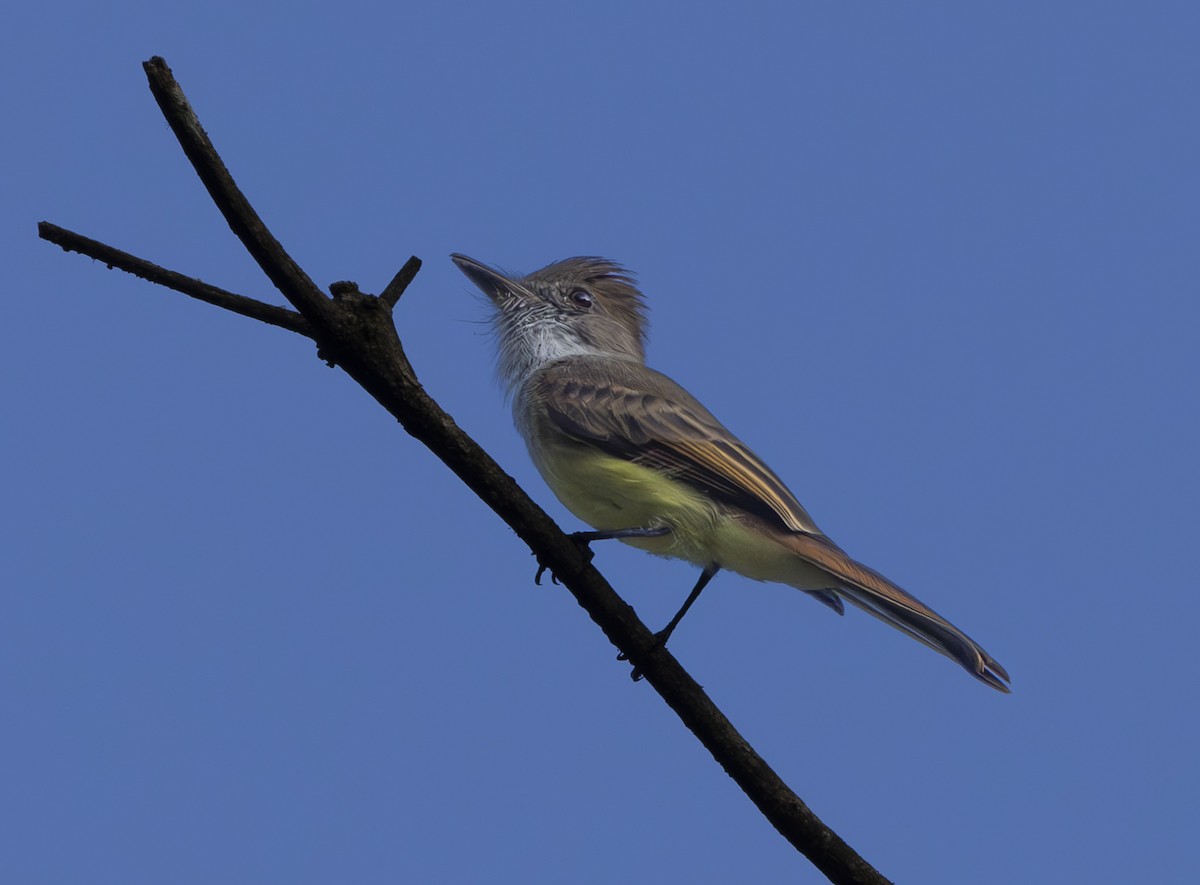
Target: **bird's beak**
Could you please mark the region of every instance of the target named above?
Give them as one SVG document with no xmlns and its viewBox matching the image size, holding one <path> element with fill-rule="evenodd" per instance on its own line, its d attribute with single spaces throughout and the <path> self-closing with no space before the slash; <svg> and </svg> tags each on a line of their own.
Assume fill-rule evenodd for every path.
<svg viewBox="0 0 1200 885">
<path fill-rule="evenodd" d="M 496 270 L 469 257 L 454 252 L 450 257 L 457 267 L 491 300 L 499 307 L 513 297 L 523 300 L 536 300 L 536 296 L 524 286 Z"/>
</svg>

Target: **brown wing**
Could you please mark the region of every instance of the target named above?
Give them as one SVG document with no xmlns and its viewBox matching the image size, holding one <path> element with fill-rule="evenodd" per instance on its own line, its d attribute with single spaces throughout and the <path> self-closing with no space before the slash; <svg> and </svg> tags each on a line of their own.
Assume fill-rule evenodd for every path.
<svg viewBox="0 0 1200 885">
<path fill-rule="evenodd" d="M 689 484 L 706 495 L 798 532 L 820 533 L 812 519 L 776 474 L 684 389 L 664 375 L 626 360 L 573 359 L 569 374 L 554 366 L 543 372 L 536 382 L 537 397 L 552 423 L 565 434 L 615 456 L 664 471 L 676 479 Z"/>
</svg>

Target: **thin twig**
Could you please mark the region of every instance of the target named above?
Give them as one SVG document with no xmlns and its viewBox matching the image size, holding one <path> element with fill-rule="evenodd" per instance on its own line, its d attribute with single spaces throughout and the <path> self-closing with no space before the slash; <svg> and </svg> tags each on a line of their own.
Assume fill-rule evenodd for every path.
<svg viewBox="0 0 1200 885">
<path fill-rule="evenodd" d="M 270 232 L 237 186 L 212 144 L 164 59 L 155 56 L 143 64 L 152 93 L 186 155 L 196 170 L 214 202 L 235 234 L 271 281 L 297 310 L 311 320 L 326 308 L 328 300 Z"/>
<path fill-rule="evenodd" d="M 60 246 L 65 251 L 74 251 L 141 278 L 235 313 L 295 332 L 312 338 L 311 326 L 301 315 L 289 309 L 269 304 L 210 285 L 198 279 L 188 277 L 48 222 L 39 222 L 38 229 L 40 238 Z"/>
</svg>

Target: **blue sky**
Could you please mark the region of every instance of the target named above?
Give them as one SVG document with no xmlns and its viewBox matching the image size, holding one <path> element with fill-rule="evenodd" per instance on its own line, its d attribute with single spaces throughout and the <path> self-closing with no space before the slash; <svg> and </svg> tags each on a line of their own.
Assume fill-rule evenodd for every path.
<svg viewBox="0 0 1200 885">
<path fill-rule="evenodd" d="M 278 301 L 208 200 L 150 98 L 139 63 L 166 56 L 236 178 L 280 240 L 320 285 L 346 278 L 377 292 L 411 253 L 426 263 L 395 315 L 424 385 L 566 528 L 577 528 L 529 466 L 493 375 L 483 307 L 446 255 L 455 250 L 521 272 L 576 253 L 610 256 L 636 271 L 652 305 L 650 363 L 681 381 L 778 470 L 828 534 L 974 635 L 1013 675 L 1011 698 L 987 690 L 943 658 L 853 610 L 842 620 L 794 591 L 721 574 L 672 640 L 672 649 L 755 746 L 821 817 L 893 880 L 928 883 L 1187 881 L 1197 865 L 1196 542 L 1200 127 L 1196 119 L 1198 12 L 1189 4 L 361 4 L 67 4 L 10 11 L 3 73 L 5 193 L 0 244 L 8 274 L 0 636 L 0 850 L 11 882 L 821 882 L 770 827 L 561 589 L 532 586 L 533 559 L 505 526 L 305 340 L 189 301 L 36 240 L 35 222 L 48 219 L 222 287 Z M 610 544 L 596 563 L 651 626 L 665 622 L 695 579 L 691 568 Z"/>
</svg>

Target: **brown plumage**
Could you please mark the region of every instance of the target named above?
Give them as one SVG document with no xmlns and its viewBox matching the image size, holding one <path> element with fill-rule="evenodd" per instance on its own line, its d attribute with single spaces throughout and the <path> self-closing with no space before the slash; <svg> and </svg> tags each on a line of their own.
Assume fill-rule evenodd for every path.
<svg viewBox="0 0 1200 885">
<path fill-rule="evenodd" d="M 539 471 L 567 507 L 601 531 L 655 530 L 656 534 L 622 539 L 646 550 L 695 562 L 710 576 L 722 567 L 755 579 L 785 582 L 810 594 L 840 613 L 846 600 L 954 660 L 985 684 L 1007 693 L 1008 673 L 982 647 L 931 609 L 874 570 L 852 559 L 822 532 L 785 484 L 759 457 L 674 380 L 644 366 L 645 304 L 629 273 L 610 260 L 572 257 L 515 280 L 463 256 L 453 256 L 456 263 L 493 301 L 501 347 L 500 370 L 513 389 L 516 420 Z"/>
</svg>

